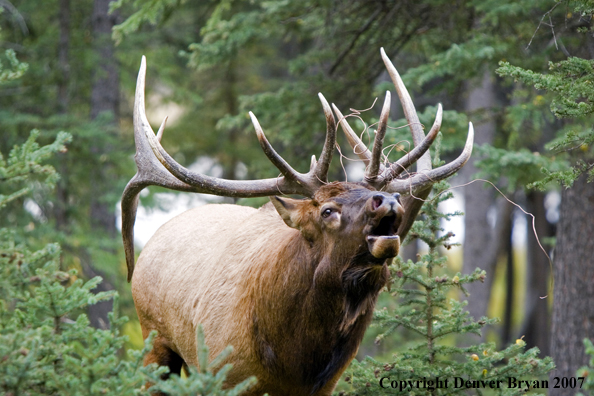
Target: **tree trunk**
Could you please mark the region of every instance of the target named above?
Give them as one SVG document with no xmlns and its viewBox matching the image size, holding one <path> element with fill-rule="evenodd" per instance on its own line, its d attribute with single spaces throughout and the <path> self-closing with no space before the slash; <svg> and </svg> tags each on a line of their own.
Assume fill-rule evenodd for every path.
<svg viewBox="0 0 594 396">
<path fill-rule="evenodd" d="M 95 0 L 92 17 L 92 24 L 96 63 L 92 81 L 90 115 L 92 120 L 96 120 L 100 115 L 110 117 L 107 126 L 111 125 L 113 131 L 117 125 L 119 112 L 119 84 L 118 67 L 111 38 L 111 31 L 116 22 L 116 16 L 108 14 L 110 0 Z M 107 170 L 110 161 L 101 161 L 102 156 L 108 157 L 111 150 L 104 136 L 97 136 L 92 140 L 91 153 L 100 160 L 100 166 L 95 167 L 90 175 L 91 183 L 90 222 L 92 230 L 98 234 L 102 234 L 112 238 L 116 237 L 115 214 L 114 209 L 103 199 L 104 195 L 103 187 L 107 181 Z M 89 307 L 88 311 L 91 324 L 95 327 L 105 328 L 108 322 L 107 315 L 112 309 L 112 301 L 105 301 Z M 89 258 L 88 265 L 84 265 L 84 271 L 87 276 L 91 277 L 99 275 L 105 279 L 94 291 L 99 292 L 113 289 L 103 274 L 95 268 Z"/>
<path fill-rule="evenodd" d="M 58 58 L 59 68 L 61 76 L 58 85 L 58 104 L 60 113 L 67 113 L 69 105 L 68 87 L 68 83 L 70 76 L 69 55 L 70 33 L 70 0 L 60 0 L 59 5 L 59 23 L 60 33 L 59 37 Z"/>
<path fill-rule="evenodd" d="M 491 289 L 499 248 L 499 231 L 502 227 L 501 216 L 496 216 L 496 225 L 494 229 L 489 225 L 488 218 L 489 209 L 496 210 L 496 200 L 492 188 L 486 188 L 483 182 L 475 182 L 463 188 L 465 203 L 464 216 L 465 236 L 463 246 L 463 272 L 467 274 L 473 272 L 478 267 L 486 271 L 487 275 L 485 282 L 469 284 L 468 289 L 471 295 L 468 301 L 469 314 L 477 320 L 486 314 L 491 293 Z M 479 120 L 475 125 L 475 146 L 493 142 L 496 132 L 496 122 L 490 110 L 496 106 L 495 84 L 493 74 L 485 70 L 480 86 L 473 85 L 467 89 L 468 95 L 465 107 L 467 112 L 473 113 L 473 120 Z M 474 154 L 459 173 L 463 182 L 469 182 L 478 171 L 475 163 L 478 159 Z"/>
<path fill-rule="evenodd" d="M 93 77 L 93 82 L 91 96 L 91 119 L 95 119 L 102 113 L 111 113 L 115 125 L 119 115 L 119 84 L 118 65 L 114 53 L 114 46 L 111 37 L 112 29 L 116 22 L 116 15 L 108 15 L 109 3 L 113 0 L 95 0 L 92 17 L 93 38 L 97 62 Z"/>
<path fill-rule="evenodd" d="M 512 234 L 514 212 L 512 204 L 507 204 L 505 213 L 497 216 L 501 217 L 505 216 L 502 232 L 501 247 L 501 251 L 506 253 L 506 275 L 504 312 L 502 320 L 501 341 L 503 345 L 508 345 L 512 338 L 512 327 L 514 306 L 516 305 L 515 288 L 514 253 L 513 248 L 513 232 Z"/>
<path fill-rule="evenodd" d="M 554 270 L 555 282 L 552 318 L 551 354 L 558 368 L 550 373 L 551 381 L 553 377 L 575 377 L 577 370 L 589 360 L 584 353 L 583 338 L 594 339 L 594 267 L 593 263 L 594 241 L 594 221 L 591 216 L 594 206 L 594 183 L 586 183 L 587 175 L 584 174 L 574 182 L 573 187 L 563 191 L 554 260 Z M 549 396 L 574 395 L 575 389 L 551 389 Z"/>
<path fill-rule="evenodd" d="M 548 298 L 542 298 L 549 293 L 548 289 L 550 276 L 550 267 L 549 260 L 541 249 L 532 230 L 532 218 L 527 216 L 528 226 L 527 238 L 528 244 L 526 296 L 526 305 L 524 321 L 520 333 L 524 338 L 528 348 L 539 347 L 542 356 L 547 356 L 551 353 L 549 347 L 550 341 L 550 324 L 549 301 L 553 296 L 549 294 Z M 546 211 L 544 205 L 545 194 L 541 192 L 531 192 L 527 197 L 527 210 L 535 216 L 535 228 L 541 243 L 543 239 L 554 235 L 553 228 L 546 218 Z"/>
<path fill-rule="evenodd" d="M 67 114 L 69 109 L 69 101 L 68 84 L 70 77 L 69 50 L 70 38 L 70 0 L 60 0 L 58 17 L 60 34 L 59 36 L 58 59 L 58 63 L 60 74 L 58 85 L 58 94 L 57 98 L 58 106 L 58 112 L 61 114 Z M 66 229 L 68 212 L 67 209 L 69 196 L 68 191 L 67 177 L 61 177 L 56 184 L 56 201 L 53 210 L 53 215 L 56 221 L 56 226 L 58 230 L 63 231 Z M 65 152 L 58 154 L 58 168 L 61 175 L 66 176 L 68 173 L 67 161 Z"/>
<path fill-rule="evenodd" d="M 92 18 L 93 35 L 97 64 L 94 72 L 92 84 L 90 114 L 92 120 L 96 120 L 99 115 L 105 115 L 111 118 L 112 125 L 117 125 L 119 110 L 119 80 L 117 62 L 114 55 L 114 48 L 111 38 L 111 31 L 116 22 L 115 16 L 108 14 L 110 0 L 95 0 Z M 91 226 L 112 237 L 116 236 L 115 217 L 114 209 L 102 200 L 102 181 L 106 180 L 105 169 L 107 162 L 107 160 L 95 169 L 91 186 L 93 190 L 91 197 Z M 104 144 L 105 140 L 103 136 L 97 136 L 94 140 L 91 150 L 99 159 L 103 155 L 109 155 L 110 149 Z"/>
<path fill-rule="evenodd" d="M 226 105 L 226 112 L 230 115 L 238 115 L 239 109 L 236 89 L 237 81 L 237 63 L 234 57 L 229 62 L 226 70 L 222 90 L 222 100 Z M 224 145 L 230 148 L 227 150 L 223 150 L 224 154 L 221 163 L 223 167 L 223 179 L 236 180 L 236 171 L 239 161 L 236 150 L 239 131 L 235 127 L 227 133 Z M 234 204 L 238 202 L 238 198 L 230 197 L 224 197 L 222 201 Z"/>
</svg>

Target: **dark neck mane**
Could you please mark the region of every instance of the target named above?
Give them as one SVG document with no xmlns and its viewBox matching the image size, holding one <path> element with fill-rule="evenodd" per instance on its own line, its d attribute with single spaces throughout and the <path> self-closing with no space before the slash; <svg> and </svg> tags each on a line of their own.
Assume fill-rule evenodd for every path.
<svg viewBox="0 0 594 396">
<path fill-rule="evenodd" d="M 255 304 L 252 317 L 254 332 L 254 343 L 261 362 L 273 376 L 295 378 L 295 384 L 306 384 L 313 394 L 345 368 L 356 352 L 372 317 L 374 306 L 379 292 L 388 279 L 388 267 L 367 253 L 351 256 L 344 254 L 333 255 L 334 263 L 330 261 L 295 230 L 284 230 L 281 235 L 272 237 L 271 243 L 279 242 L 275 254 L 268 257 L 267 268 L 262 268 L 254 297 L 261 297 Z M 262 292 L 269 293 L 264 299 Z"/>
</svg>

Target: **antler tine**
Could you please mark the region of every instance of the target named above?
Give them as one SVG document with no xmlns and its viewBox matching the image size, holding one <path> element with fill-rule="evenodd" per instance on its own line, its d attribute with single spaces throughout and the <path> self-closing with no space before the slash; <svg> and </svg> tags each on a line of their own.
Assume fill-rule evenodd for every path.
<svg viewBox="0 0 594 396">
<path fill-rule="evenodd" d="M 410 229 L 425 200 L 430 193 L 432 184 L 455 173 L 464 165 L 471 155 L 474 137 L 474 132 L 472 124 L 469 125 L 468 137 L 464 149 L 458 158 L 452 162 L 436 169 L 432 169 L 430 153 L 428 149 L 441 127 L 442 109 L 441 105 L 438 106 L 435 122 L 427 137 L 425 136 L 412 100 L 398 72 L 382 48 L 380 52 L 385 65 L 399 96 L 405 116 L 409 124 L 415 148 L 407 155 L 389 167 L 376 182 L 376 186 L 389 192 L 408 193 L 411 195 L 402 199 L 405 214 L 397 231 L 400 238 L 404 238 Z M 412 164 L 417 159 L 417 171 L 414 176 L 401 179 L 393 179 Z"/>
<path fill-rule="evenodd" d="M 316 166 L 317 162 L 316 157 L 315 155 L 312 155 L 310 165 L 310 172 L 314 170 Z"/>
<path fill-rule="evenodd" d="M 137 165 L 137 173 L 129 182 L 124 190 L 121 203 L 122 223 L 122 235 L 128 271 L 128 280 L 130 282 L 134 268 L 134 226 L 139 194 L 146 186 L 156 185 L 180 191 L 196 191 L 195 188 L 180 181 L 169 174 L 166 170 L 155 158 L 144 136 L 146 132 L 154 133 L 146 117 L 144 96 L 146 69 L 146 59 L 143 55 L 137 81 L 134 109 L 134 134 L 136 149 L 135 161 Z M 165 120 L 160 129 L 161 136 L 164 128 Z"/>
<path fill-rule="evenodd" d="M 319 187 L 320 183 L 302 177 L 287 164 L 280 166 L 289 177 L 284 177 L 256 180 L 231 180 L 221 179 L 197 173 L 185 168 L 178 163 L 164 150 L 149 124 L 145 114 L 144 101 L 144 89 L 146 69 L 146 61 L 144 56 L 139 73 L 135 102 L 135 115 L 134 120 L 137 149 L 137 163 L 142 179 L 142 188 L 136 192 L 138 183 L 137 177 L 134 178 L 124 192 L 125 196 L 130 194 L 129 190 L 135 187 L 136 194 L 143 188 L 149 185 L 157 185 L 173 189 L 233 197 L 247 197 L 268 196 L 280 193 L 293 194 L 298 194 L 311 197 Z M 126 212 L 133 211 L 132 198 L 127 198 Z M 275 153 L 277 157 L 273 162 L 277 165 L 280 163 L 279 156 Z M 150 163 L 149 167 L 144 163 Z"/>
<path fill-rule="evenodd" d="M 323 149 L 321 153 L 318 161 L 314 169 L 314 174 L 320 181 L 325 182 L 327 181 L 327 176 L 336 141 L 336 123 L 334 116 L 328 103 L 324 96 L 320 93 L 317 94 L 321 102 L 326 119 L 327 126 L 326 133 L 326 137 Z"/>
<path fill-rule="evenodd" d="M 387 91 L 383 107 L 381 112 L 375 137 L 371 160 L 366 176 L 366 180 L 372 181 L 377 178 L 380 167 L 380 162 L 382 154 L 384 140 L 388 122 L 391 103 L 391 95 L 389 91 Z"/>
<path fill-rule="evenodd" d="M 442 108 L 441 104 L 438 104 L 437 112 L 433 126 L 427 135 L 420 144 L 404 156 L 394 163 L 382 173 L 382 178 L 386 184 L 399 175 L 422 156 L 429 148 L 435 139 L 441 127 L 442 117 Z"/>
<path fill-rule="evenodd" d="M 163 135 L 167 120 L 168 120 L 168 116 L 165 116 L 159 129 L 157 133 L 157 139 L 160 143 Z"/>
<path fill-rule="evenodd" d="M 295 180 L 299 180 L 301 179 L 298 173 L 277 153 L 268 141 L 255 115 L 250 111 L 249 114 L 254 127 L 256 131 L 257 136 L 261 146 L 265 154 L 274 165 L 278 168 L 282 175 L 289 179 Z"/>
<path fill-rule="evenodd" d="M 349 125 L 348 122 L 337 107 L 332 103 L 332 107 L 336 115 L 339 120 L 339 123 L 347 139 L 355 154 L 362 160 L 366 167 L 368 167 L 370 163 L 371 159 L 371 152 Z"/>
<path fill-rule="evenodd" d="M 201 174 L 190 170 L 177 163 L 163 148 L 152 132 L 146 131 L 145 135 L 152 150 L 154 155 L 173 176 L 187 184 L 194 187 L 195 192 L 232 197 L 250 197 L 269 196 L 277 194 L 280 192 L 286 194 L 299 194 L 305 196 L 312 196 L 319 185 L 304 179 L 297 181 L 284 177 L 254 180 L 230 180 L 213 177 Z"/>
<path fill-rule="evenodd" d="M 413 103 L 411 98 L 398 72 L 386 54 L 383 48 L 381 48 L 380 52 L 385 65 L 392 80 L 401 102 L 405 117 L 409 124 L 413 140 L 415 146 L 417 146 L 421 143 L 425 136 Z M 420 172 L 431 170 L 431 159 L 429 153 L 424 153 L 417 163 L 417 171 Z"/>
<path fill-rule="evenodd" d="M 474 131 L 472 122 L 470 122 L 467 139 L 462 153 L 453 161 L 438 168 L 430 170 L 426 172 L 418 173 L 414 176 L 407 179 L 398 179 L 394 180 L 387 185 L 385 190 L 389 192 L 408 193 L 410 192 L 414 194 L 418 190 L 426 188 L 427 186 L 451 176 L 463 167 L 470 157 L 473 149 Z"/>
</svg>

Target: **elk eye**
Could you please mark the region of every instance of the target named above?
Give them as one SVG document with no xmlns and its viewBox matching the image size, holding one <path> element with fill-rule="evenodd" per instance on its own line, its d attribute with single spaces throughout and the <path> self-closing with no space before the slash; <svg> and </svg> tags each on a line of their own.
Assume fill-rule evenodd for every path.
<svg viewBox="0 0 594 396">
<path fill-rule="evenodd" d="M 328 217 L 332 214 L 333 210 L 329 208 L 323 211 L 321 215 L 323 218 L 327 218 Z"/>
</svg>

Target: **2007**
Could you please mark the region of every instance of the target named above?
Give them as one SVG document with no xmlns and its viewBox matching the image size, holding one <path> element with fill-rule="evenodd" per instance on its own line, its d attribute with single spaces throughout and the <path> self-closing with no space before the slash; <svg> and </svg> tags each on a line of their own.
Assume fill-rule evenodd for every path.
<svg viewBox="0 0 594 396">
<path fill-rule="evenodd" d="M 564 377 L 560 378 L 558 377 L 554 377 L 555 384 L 554 384 L 553 388 L 572 388 L 572 389 L 577 387 L 579 380 L 579 388 L 583 388 L 582 387 L 585 377 L 577 377 L 579 378 L 571 377 L 570 378 Z"/>
</svg>

